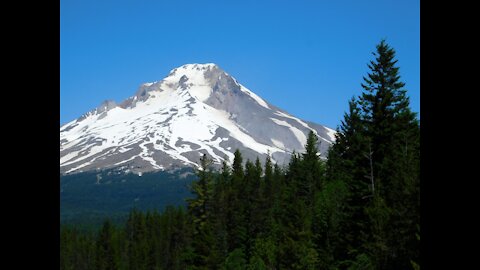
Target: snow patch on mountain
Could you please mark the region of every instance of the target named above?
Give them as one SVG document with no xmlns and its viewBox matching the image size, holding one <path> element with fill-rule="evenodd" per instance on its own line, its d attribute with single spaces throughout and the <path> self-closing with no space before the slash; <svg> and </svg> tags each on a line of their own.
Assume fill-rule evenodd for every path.
<svg viewBox="0 0 480 270">
<path fill-rule="evenodd" d="M 284 144 L 280 141 L 272 138 L 271 140 L 273 144 L 277 147 L 281 149 L 285 149 L 285 148 Z"/>
<path fill-rule="evenodd" d="M 245 92 L 246 93 L 251 97 L 260 105 L 265 108 L 270 109 L 270 108 L 266 102 L 261 98 L 242 85 L 240 84 L 239 83 L 241 91 Z"/>
<path fill-rule="evenodd" d="M 332 142 L 335 141 L 335 134 L 338 133 L 334 130 L 330 128 L 326 127 L 325 127 L 327 130 L 327 134 Z"/>
<path fill-rule="evenodd" d="M 307 140 L 307 138 L 305 134 L 302 131 L 285 121 L 273 118 L 269 118 L 277 124 L 283 126 L 288 127 L 296 137 L 301 145 L 305 145 Z"/>
</svg>

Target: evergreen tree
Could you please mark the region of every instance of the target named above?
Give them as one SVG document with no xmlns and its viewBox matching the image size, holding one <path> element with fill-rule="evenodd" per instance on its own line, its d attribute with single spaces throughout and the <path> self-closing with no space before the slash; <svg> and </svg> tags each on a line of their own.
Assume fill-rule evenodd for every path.
<svg viewBox="0 0 480 270">
<path fill-rule="evenodd" d="M 116 261 L 114 246 L 112 242 L 113 228 L 111 222 L 108 220 L 106 220 L 103 225 L 98 236 L 96 247 L 97 247 L 96 256 L 96 260 L 95 269 L 102 270 L 117 270 L 117 259 Z"/>
<path fill-rule="evenodd" d="M 248 160 L 247 161 L 245 167 L 244 183 L 243 200 L 243 214 L 244 220 L 243 224 L 246 230 L 246 236 L 243 242 L 244 251 L 246 260 L 249 261 L 251 257 L 255 239 L 260 232 L 264 229 L 264 209 L 261 208 L 262 204 L 261 182 L 262 166 L 257 156 L 255 164 Z"/>
<path fill-rule="evenodd" d="M 83 232 L 74 227 L 62 225 L 60 231 L 60 269 L 79 269 L 84 270 L 91 269 L 95 269 L 96 249 L 96 237 L 90 232 Z"/>
<path fill-rule="evenodd" d="M 310 207 L 313 203 L 315 190 L 319 190 L 322 186 L 324 181 L 324 177 L 325 167 L 323 161 L 319 159 L 320 154 L 317 147 L 318 139 L 316 135 L 311 130 L 308 135 L 307 140 L 305 147 L 305 153 L 302 154 L 302 175 L 305 191 L 307 195 L 307 203 Z"/>
<path fill-rule="evenodd" d="M 339 244 L 345 250 L 336 254 L 341 261 L 349 261 L 354 265 L 374 264 L 376 269 L 405 269 L 410 267 L 410 261 L 418 259 L 418 242 L 415 238 L 419 217 L 419 125 L 414 113 L 410 112 L 408 96 L 403 88 L 405 84 L 400 81 L 399 69 L 396 65 L 395 51 L 382 40 L 374 53 L 375 59 L 368 64 L 370 71 L 362 84 L 364 91 L 357 101 L 354 97 L 349 104 L 349 109 L 338 131 L 334 145 L 330 148 L 327 169 L 328 179 L 345 182 L 348 192 L 345 203 L 345 214 L 347 222 L 340 226 L 341 234 L 345 236 L 344 243 Z"/>
<path fill-rule="evenodd" d="M 212 194 L 213 190 L 212 183 L 212 175 L 210 169 L 212 161 L 204 154 L 200 160 L 200 168 L 197 172 L 198 177 L 198 181 L 193 183 L 192 187 L 192 191 L 196 196 L 196 198 L 190 199 L 188 201 L 189 216 L 193 231 L 192 240 L 192 244 L 194 255 L 194 264 L 197 269 L 208 269 L 214 255 L 212 254 L 211 249 L 214 243 L 214 239 L 211 222 L 212 208 Z"/>
<path fill-rule="evenodd" d="M 278 201 L 279 197 L 279 196 L 282 192 L 282 191 L 285 186 L 285 174 L 282 168 L 277 164 L 275 164 L 273 170 L 273 196 L 273 200 L 274 202 Z"/>
<path fill-rule="evenodd" d="M 232 168 L 232 172 L 233 176 L 237 179 L 233 179 L 236 180 L 241 181 L 241 177 L 242 179 L 244 175 L 243 166 L 243 158 L 239 150 L 237 148 L 236 151 L 234 153 L 234 158 Z"/>
<path fill-rule="evenodd" d="M 362 115 L 366 126 L 367 134 L 370 139 L 371 166 L 373 182 L 372 191 L 376 197 L 372 202 L 369 212 L 374 226 L 374 242 L 372 250 L 376 255 L 377 267 L 382 268 L 403 269 L 410 266 L 410 259 L 417 259 L 418 253 L 415 235 L 419 217 L 417 196 L 419 183 L 418 159 L 419 153 L 419 125 L 415 114 L 409 109 L 409 99 L 406 95 L 405 84 L 400 81 L 399 69 L 396 65 L 395 52 L 383 39 L 374 52 L 375 60 L 368 65 L 370 70 L 362 85 L 364 91 L 360 99 L 363 111 Z"/>
<path fill-rule="evenodd" d="M 280 268 L 291 269 L 315 269 L 318 262 L 318 253 L 315 249 L 312 236 L 312 226 L 313 194 L 315 191 L 315 180 L 314 172 L 306 170 L 314 170 L 319 167 L 316 146 L 309 145 L 310 152 L 299 155 L 294 152 L 288 166 L 285 178 L 285 186 L 282 190 L 280 197 L 280 213 L 276 214 L 280 227 L 278 256 Z M 314 144 L 314 138 L 310 136 L 310 144 Z M 318 171 L 318 177 L 322 173 Z M 306 161 L 304 157 L 308 157 Z"/>
<path fill-rule="evenodd" d="M 125 231 L 126 257 L 127 261 L 126 264 L 129 269 L 146 269 L 147 261 L 147 252 L 148 248 L 146 232 L 145 215 L 136 209 L 133 209 L 130 214 L 125 227 Z"/>
<path fill-rule="evenodd" d="M 342 181 L 338 180 L 328 181 L 321 190 L 316 192 L 312 226 L 313 236 L 313 240 L 319 254 L 319 268 L 324 269 L 334 266 L 338 266 L 338 263 L 342 257 L 345 241 L 343 240 L 345 236 L 342 231 L 342 226 L 347 220 L 345 208 L 346 204 L 346 199 L 348 192 L 346 184 Z"/>
<path fill-rule="evenodd" d="M 244 244 L 247 238 L 247 231 L 244 214 L 246 205 L 245 206 L 244 196 L 246 193 L 245 189 L 246 187 L 244 179 L 243 158 L 239 150 L 237 149 L 234 154 L 234 158 L 232 166 L 232 175 L 227 198 L 229 206 L 227 210 L 227 221 L 226 225 L 228 244 L 228 251 L 231 252 L 238 248 L 245 249 Z M 245 254 L 244 249 L 241 254 Z"/>
<path fill-rule="evenodd" d="M 71 260 L 72 252 L 72 246 L 74 241 L 71 237 L 72 233 L 69 227 L 65 226 L 61 226 L 60 233 L 60 269 L 62 270 L 71 269 L 73 268 L 73 264 Z"/>
<path fill-rule="evenodd" d="M 338 228 L 339 232 L 342 236 L 339 240 L 338 248 L 335 252 L 337 261 L 353 261 L 362 252 L 366 235 L 369 235 L 369 219 L 365 212 L 365 208 L 371 198 L 371 192 L 369 186 L 371 181 L 367 178 L 369 165 L 368 161 L 364 155 L 368 148 L 365 127 L 360 114 L 361 109 L 356 99 L 352 98 L 349 102 L 349 111 L 344 114 L 344 118 L 335 135 L 335 142 L 330 148 L 328 153 L 327 170 L 327 178 L 329 182 L 339 181 L 344 184 L 347 188 L 344 207 L 344 213 L 345 222 L 340 223 Z"/>
<path fill-rule="evenodd" d="M 267 205 L 265 207 L 270 208 L 273 197 L 273 184 L 274 186 L 273 179 L 274 175 L 273 174 L 273 169 L 270 154 L 268 154 L 265 161 L 265 171 L 264 180 L 263 197 L 265 198 Z"/>
<path fill-rule="evenodd" d="M 187 228 L 187 217 L 183 207 L 179 207 L 174 213 L 174 223 L 173 232 L 170 238 L 172 252 L 171 250 L 172 257 L 171 259 L 171 263 L 162 269 L 171 269 L 178 270 L 186 268 L 186 264 L 183 256 L 188 245 L 188 234 L 189 232 Z"/>
<path fill-rule="evenodd" d="M 245 255 L 242 248 L 238 248 L 229 253 L 229 254 L 225 260 L 224 264 L 223 269 L 228 270 L 237 270 L 246 269 L 247 265 L 247 262 L 245 258 Z"/>
<path fill-rule="evenodd" d="M 230 168 L 224 159 L 222 163 L 222 167 L 220 173 L 215 177 L 216 181 L 214 186 L 213 199 L 213 229 L 215 240 L 215 244 L 214 248 L 216 257 L 214 259 L 216 265 L 220 265 L 224 260 L 228 253 L 227 231 L 226 227 L 227 221 L 227 212 L 230 206 L 230 203 L 228 199 L 228 195 L 229 191 L 228 186 L 231 180 Z"/>
<path fill-rule="evenodd" d="M 159 241 L 161 237 L 157 229 L 159 224 L 157 222 L 156 213 L 147 212 L 146 217 L 146 232 L 147 238 L 146 236 L 147 242 L 147 269 L 154 269 L 160 263 L 157 259 L 156 255 L 156 251 L 159 250 Z"/>
<path fill-rule="evenodd" d="M 262 164 L 257 156 L 255 163 L 253 178 L 253 185 L 251 205 L 252 209 L 251 215 L 251 219 L 252 235 L 250 236 L 256 237 L 266 231 L 266 223 L 267 217 L 269 210 L 266 202 L 266 198 L 263 196 L 264 192 L 265 184 L 262 175 L 263 171 Z M 252 247 L 254 244 L 254 239 L 250 239 L 251 245 Z"/>
</svg>

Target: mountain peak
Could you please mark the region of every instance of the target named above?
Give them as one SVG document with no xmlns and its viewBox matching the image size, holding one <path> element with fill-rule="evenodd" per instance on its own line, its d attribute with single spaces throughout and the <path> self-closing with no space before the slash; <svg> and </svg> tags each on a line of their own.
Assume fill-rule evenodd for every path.
<svg viewBox="0 0 480 270">
<path fill-rule="evenodd" d="M 207 63 L 203 64 L 197 63 L 192 63 L 190 64 L 186 64 L 179 67 L 180 68 L 184 69 L 188 69 L 205 70 L 211 68 L 219 68 L 217 64 L 213 63 Z"/>
<path fill-rule="evenodd" d="M 210 63 L 202 64 L 194 63 L 192 64 L 186 64 L 172 70 L 168 76 L 160 82 L 161 87 L 169 87 L 175 89 L 184 90 L 189 92 L 191 96 L 203 102 L 207 100 L 210 96 L 214 87 L 219 79 L 230 77 L 214 63 Z"/>
<path fill-rule="evenodd" d="M 318 146 L 321 152 L 325 154 L 333 139 L 332 130 L 317 124 L 305 122 L 266 102 L 213 63 L 201 64 L 194 63 L 181 66 L 175 69 L 164 79 L 151 83 L 145 83 L 140 86 L 136 94 L 118 105 L 112 101 L 105 101 L 94 111 L 65 125 L 60 128 L 60 169 L 62 173 L 68 173 L 118 167 L 140 172 L 173 168 L 177 166 L 196 166 L 201 154 L 208 154 L 218 165 L 224 160 L 232 161 L 234 149 L 240 149 L 246 159 L 254 160 L 258 156 L 262 161 L 270 154 L 272 160 L 281 164 L 287 160 L 293 150 L 301 152 L 306 141 L 309 130 L 314 131 L 323 143 Z"/>
<path fill-rule="evenodd" d="M 183 73 L 202 72 L 214 69 L 220 69 L 219 66 L 214 63 L 208 63 L 202 64 L 196 63 L 192 63 L 190 64 L 185 64 L 172 70 L 171 71 L 169 75 L 169 76 L 174 75 L 178 72 Z"/>
</svg>

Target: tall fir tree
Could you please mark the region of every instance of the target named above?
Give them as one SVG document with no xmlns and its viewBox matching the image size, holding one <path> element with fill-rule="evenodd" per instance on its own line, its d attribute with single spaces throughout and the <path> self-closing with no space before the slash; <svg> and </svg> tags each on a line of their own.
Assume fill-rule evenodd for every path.
<svg viewBox="0 0 480 270">
<path fill-rule="evenodd" d="M 327 169 L 328 179 L 344 181 L 349 191 L 346 201 L 345 213 L 352 222 L 347 222 L 341 229 L 345 234 L 345 243 L 341 245 L 352 251 L 339 256 L 344 260 L 363 264 L 367 261 L 378 269 L 404 269 L 411 267 L 410 260 L 418 259 L 418 242 L 415 237 L 419 222 L 419 124 L 415 114 L 409 109 L 409 100 L 404 89 L 405 84 L 400 81 L 399 69 L 396 65 L 395 52 L 383 39 L 376 47 L 375 58 L 368 65 L 370 71 L 361 85 L 364 91 L 358 99 L 352 99 L 349 104 L 349 111 L 342 122 L 334 144 L 330 149 Z"/>
<path fill-rule="evenodd" d="M 337 262 L 344 262 L 353 261 L 358 256 L 365 252 L 363 246 L 370 231 L 369 219 L 365 211 L 371 197 L 371 192 L 369 186 L 371 182 L 367 177 L 369 165 L 368 161 L 364 155 L 368 148 L 368 140 L 364 123 L 361 116 L 361 109 L 357 100 L 353 97 L 349 102 L 349 111 L 344 114 L 344 118 L 339 126 L 335 135 L 335 142 L 330 148 L 328 153 L 327 168 L 327 176 L 328 182 L 333 182 L 337 181 L 346 186 L 346 193 L 344 199 L 344 209 L 343 214 L 346 221 L 339 224 L 338 231 L 342 236 L 339 240 L 337 247 L 333 247 Z"/>
<path fill-rule="evenodd" d="M 211 251 L 211 249 L 214 244 L 214 238 L 212 224 L 212 217 L 213 177 L 211 171 L 211 166 L 212 162 L 205 153 L 200 160 L 200 168 L 197 170 L 198 180 L 192 184 L 192 191 L 197 197 L 188 200 L 188 206 L 190 221 L 193 229 L 192 244 L 194 255 L 193 261 L 196 269 L 209 269 L 215 256 Z"/>
<path fill-rule="evenodd" d="M 274 175 L 271 157 L 270 158 L 270 154 L 268 154 L 265 161 L 265 168 L 264 181 L 263 196 L 266 200 L 267 208 L 269 208 L 271 204 L 273 197 L 273 184 L 274 186 L 273 179 Z"/>
<path fill-rule="evenodd" d="M 126 223 L 125 229 L 126 245 L 126 251 L 127 265 L 129 269 L 146 269 L 147 265 L 148 258 L 148 245 L 146 232 L 145 214 L 134 208 L 130 213 L 129 217 Z"/>
<path fill-rule="evenodd" d="M 227 210 L 227 224 L 226 222 L 228 245 L 228 251 L 231 252 L 238 248 L 242 249 L 242 252 L 238 252 L 235 254 L 245 254 L 245 248 L 244 244 L 247 238 L 246 218 L 244 214 L 246 205 L 245 206 L 244 196 L 246 193 L 246 188 L 244 176 L 245 174 L 243 166 L 243 158 L 239 150 L 236 149 L 232 166 L 232 173 L 227 200 L 229 206 Z"/>
<path fill-rule="evenodd" d="M 318 138 L 313 131 L 309 131 L 305 147 L 305 153 L 302 154 L 302 169 L 303 173 L 302 177 L 304 182 L 307 183 L 308 187 L 307 193 L 308 195 L 308 205 L 312 205 L 314 202 L 314 196 L 315 190 L 320 190 L 324 184 L 325 178 L 325 168 L 324 161 L 320 159 L 320 154 L 317 147 L 318 143 Z"/>
<path fill-rule="evenodd" d="M 116 256 L 115 247 L 112 240 L 113 236 L 113 232 L 114 230 L 112 225 L 110 221 L 106 220 L 103 225 L 99 233 L 97 240 L 96 265 L 95 269 L 102 270 L 114 270 L 118 269 Z"/>
<path fill-rule="evenodd" d="M 212 219 L 213 217 L 213 229 L 215 240 L 215 244 L 213 248 L 216 251 L 214 252 L 216 256 L 214 259 L 216 265 L 223 263 L 225 258 L 228 253 L 228 244 L 226 224 L 227 222 L 227 211 L 229 207 L 229 203 L 228 196 L 229 191 L 228 186 L 231 180 L 230 168 L 227 163 L 226 159 L 222 162 L 222 166 L 219 174 L 216 175 L 215 180 L 213 196 Z"/>
<path fill-rule="evenodd" d="M 402 269 L 410 266 L 410 260 L 418 258 L 418 247 L 415 234 L 419 218 L 417 195 L 419 184 L 419 123 L 409 106 L 409 99 L 404 88 L 405 84 L 400 80 L 399 69 L 395 55 L 395 51 L 383 39 L 374 51 L 375 60 L 370 61 L 369 67 L 370 71 L 362 84 L 364 91 L 360 99 L 363 111 L 362 115 L 366 126 L 367 134 L 370 139 L 369 144 L 369 155 L 371 167 L 372 192 L 375 198 L 369 211 L 372 217 L 375 238 L 373 248 L 376 255 L 377 266 L 381 268 Z"/>
</svg>

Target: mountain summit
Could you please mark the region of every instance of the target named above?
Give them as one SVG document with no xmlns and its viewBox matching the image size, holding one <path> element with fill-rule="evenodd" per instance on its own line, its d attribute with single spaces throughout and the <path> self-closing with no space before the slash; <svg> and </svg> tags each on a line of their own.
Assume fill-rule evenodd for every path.
<svg viewBox="0 0 480 270">
<path fill-rule="evenodd" d="M 135 172 L 162 170 L 185 166 L 197 166 L 200 156 L 206 153 L 217 164 L 227 159 L 230 163 L 233 159 L 233 152 L 238 148 L 244 157 L 253 160 L 258 156 L 262 161 L 269 153 L 275 163 L 283 164 L 288 161 L 292 151 L 302 152 L 308 132 L 312 130 L 319 138 L 319 150 L 324 155 L 333 141 L 335 131 L 318 124 L 303 121 L 270 104 L 245 87 L 215 64 L 187 64 L 172 70 L 167 77 L 160 81 L 142 84 L 133 96 L 118 104 L 113 101 L 104 101 L 99 107 L 60 127 L 60 170 L 61 174 L 110 168 L 119 168 Z"/>
</svg>

